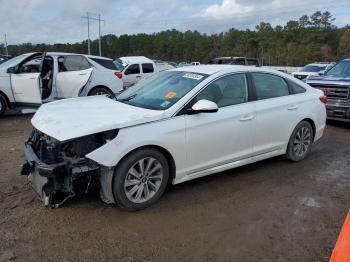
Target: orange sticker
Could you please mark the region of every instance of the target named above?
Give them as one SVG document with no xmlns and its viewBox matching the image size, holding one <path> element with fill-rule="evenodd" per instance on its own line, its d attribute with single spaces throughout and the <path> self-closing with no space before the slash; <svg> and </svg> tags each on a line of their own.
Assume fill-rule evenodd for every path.
<svg viewBox="0 0 350 262">
<path fill-rule="evenodd" d="M 176 96 L 176 93 L 172 91 L 170 91 L 166 94 L 165 98 L 168 99 L 170 99 Z"/>
</svg>

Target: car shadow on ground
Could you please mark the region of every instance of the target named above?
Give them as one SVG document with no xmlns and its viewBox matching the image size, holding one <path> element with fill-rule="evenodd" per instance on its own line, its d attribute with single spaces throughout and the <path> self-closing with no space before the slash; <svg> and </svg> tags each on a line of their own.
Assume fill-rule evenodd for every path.
<svg viewBox="0 0 350 262">
<path fill-rule="evenodd" d="M 336 127 L 345 128 L 350 129 L 350 122 L 337 121 L 333 120 L 327 120 L 327 125 L 333 126 Z"/>
</svg>

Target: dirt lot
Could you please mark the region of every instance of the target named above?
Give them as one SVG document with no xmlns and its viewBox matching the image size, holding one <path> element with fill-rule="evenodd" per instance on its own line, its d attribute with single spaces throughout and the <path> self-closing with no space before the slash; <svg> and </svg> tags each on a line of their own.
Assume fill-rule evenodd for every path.
<svg viewBox="0 0 350 262">
<path fill-rule="evenodd" d="M 23 144 L 31 129 L 29 116 L 11 116 L 0 120 L 0 261 L 14 260 L 19 261 L 229 261 L 327 261 L 329 257 L 346 214 L 350 207 L 350 125 L 329 123 L 324 138 L 313 147 L 312 154 L 304 162 L 293 164 L 279 157 L 170 188 L 156 205 L 144 211 L 133 213 L 129 213 L 103 203 L 95 193 L 70 201 L 60 209 L 46 209 L 36 197 L 25 177 L 19 175 L 20 167 L 24 160 Z"/>
</svg>

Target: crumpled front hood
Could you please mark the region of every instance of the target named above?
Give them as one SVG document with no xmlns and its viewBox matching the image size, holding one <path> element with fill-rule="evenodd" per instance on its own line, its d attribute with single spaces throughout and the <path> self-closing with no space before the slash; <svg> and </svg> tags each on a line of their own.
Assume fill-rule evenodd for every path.
<svg viewBox="0 0 350 262">
<path fill-rule="evenodd" d="M 89 97 L 66 99 L 53 102 L 42 105 L 31 120 L 33 126 L 37 129 L 45 134 L 54 138 L 60 141 L 64 141 L 104 131 L 131 126 L 161 119 L 163 116 L 164 111 L 150 110 L 131 106 L 111 99 L 105 96 L 93 96 Z"/>
</svg>

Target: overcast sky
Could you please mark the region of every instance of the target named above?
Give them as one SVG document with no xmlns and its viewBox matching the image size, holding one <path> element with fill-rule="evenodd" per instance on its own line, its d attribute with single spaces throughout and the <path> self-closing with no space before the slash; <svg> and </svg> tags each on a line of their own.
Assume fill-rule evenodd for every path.
<svg viewBox="0 0 350 262">
<path fill-rule="evenodd" d="M 328 10 L 336 17 L 335 25 L 343 26 L 350 22 L 350 0 L 146 0 L 121 1 L 117 0 L 0 0 L 0 43 L 3 42 L 3 34 L 7 34 L 8 44 L 13 44 L 29 42 L 36 43 L 61 43 L 82 41 L 87 38 L 87 28 L 86 21 L 81 18 L 88 11 L 92 13 L 100 13 L 105 22 L 101 24 L 102 34 L 119 34 L 150 33 L 172 28 L 180 30 L 197 30 L 207 33 L 215 33 L 224 31 L 232 27 L 240 29 L 252 28 L 261 21 L 269 22 L 274 25 L 283 24 L 290 19 L 297 19 L 304 14 L 310 14 L 317 10 L 323 11 Z M 91 39 L 98 38 L 98 23 L 94 21 L 91 25 Z"/>
</svg>

